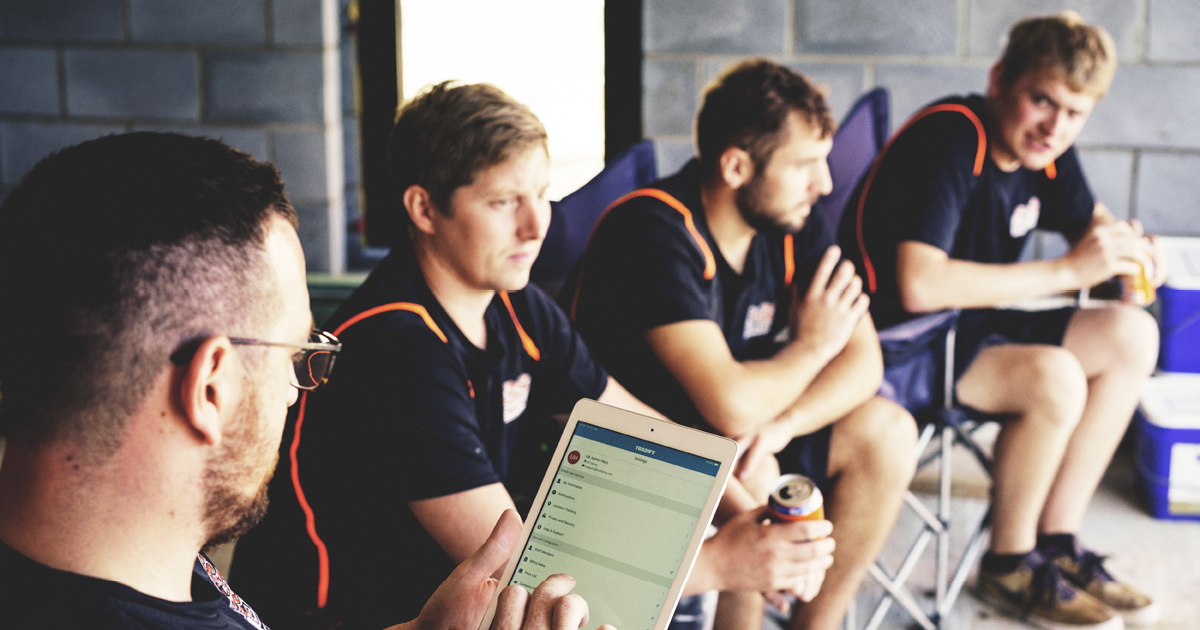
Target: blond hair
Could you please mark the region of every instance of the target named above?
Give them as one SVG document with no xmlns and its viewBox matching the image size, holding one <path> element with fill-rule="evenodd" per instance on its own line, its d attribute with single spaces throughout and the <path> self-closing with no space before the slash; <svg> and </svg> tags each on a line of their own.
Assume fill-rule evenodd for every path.
<svg viewBox="0 0 1200 630">
<path fill-rule="evenodd" d="M 1117 63 L 1115 46 L 1111 37 L 1103 27 L 1086 23 L 1080 14 L 1074 11 L 1065 11 L 1057 14 L 1027 18 L 1016 23 L 1010 30 L 1004 52 L 999 62 L 1005 84 L 1011 85 L 1027 72 L 1050 69 L 1060 71 L 1070 89 L 1100 98 L 1107 92 L 1115 73 Z"/>
</svg>

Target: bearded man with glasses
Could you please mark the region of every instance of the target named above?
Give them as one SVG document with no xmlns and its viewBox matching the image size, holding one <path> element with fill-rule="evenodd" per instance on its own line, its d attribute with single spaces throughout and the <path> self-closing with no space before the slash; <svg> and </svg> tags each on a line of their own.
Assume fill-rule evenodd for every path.
<svg viewBox="0 0 1200 630">
<path fill-rule="evenodd" d="M 0 355 L 0 431 L 8 440 L 0 470 L 0 628 L 88 629 L 159 628 L 267 628 L 248 603 L 236 595 L 201 550 L 242 534 L 262 516 L 287 412 L 299 389 L 314 389 L 326 380 L 340 345 L 332 335 L 312 330 L 302 251 L 296 231 L 296 217 L 275 168 L 215 141 L 172 134 L 138 133 L 92 140 L 40 161 L 0 207 L 0 328 L 10 332 Z M 450 577 L 410 627 L 477 627 L 496 584 L 489 577 L 506 562 L 520 526 L 516 515 L 504 514 L 487 542 Z M 568 592 L 571 578 L 553 575 L 531 597 L 518 586 L 502 594 L 498 629 L 575 630 L 587 617 L 586 603 Z"/>
</svg>

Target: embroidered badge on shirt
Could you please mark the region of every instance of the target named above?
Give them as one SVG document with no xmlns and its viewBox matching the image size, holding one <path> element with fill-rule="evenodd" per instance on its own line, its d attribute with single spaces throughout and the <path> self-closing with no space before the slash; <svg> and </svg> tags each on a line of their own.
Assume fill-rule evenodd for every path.
<svg viewBox="0 0 1200 630">
<path fill-rule="evenodd" d="M 752 305 L 748 308 L 745 320 L 743 335 L 743 339 L 748 339 L 769 333 L 775 314 L 775 304 L 772 302 L 764 302 L 758 305 Z"/>
<path fill-rule="evenodd" d="M 521 415 L 526 408 L 532 380 L 531 376 L 526 372 L 513 380 L 505 381 L 502 386 L 503 412 L 503 420 L 505 424 L 510 423 Z"/>
<path fill-rule="evenodd" d="M 1025 235 L 1031 230 L 1037 226 L 1040 214 L 1040 201 L 1036 196 L 1032 196 L 1027 203 L 1017 206 L 1013 212 L 1010 224 L 1010 235 L 1014 238 L 1019 238 Z"/>
<path fill-rule="evenodd" d="M 215 587 L 226 597 L 232 609 L 243 617 L 251 625 L 262 630 L 270 630 L 261 620 L 254 610 L 232 590 L 218 570 L 202 555 L 198 554 L 199 561 Z"/>
</svg>

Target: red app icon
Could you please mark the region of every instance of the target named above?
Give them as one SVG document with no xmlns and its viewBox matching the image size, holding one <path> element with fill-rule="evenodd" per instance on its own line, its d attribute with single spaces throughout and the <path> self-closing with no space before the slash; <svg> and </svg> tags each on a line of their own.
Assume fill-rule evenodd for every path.
<svg viewBox="0 0 1200 630">
<path fill-rule="evenodd" d="M 579 461 L 580 457 L 580 453 L 577 451 L 572 451 L 567 455 L 567 460 L 569 464 L 575 464 Z"/>
</svg>

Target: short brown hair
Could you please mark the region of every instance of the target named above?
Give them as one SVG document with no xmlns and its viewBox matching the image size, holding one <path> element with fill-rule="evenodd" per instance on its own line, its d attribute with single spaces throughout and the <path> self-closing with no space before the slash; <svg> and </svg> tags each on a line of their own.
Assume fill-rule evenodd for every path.
<svg viewBox="0 0 1200 630">
<path fill-rule="evenodd" d="M 389 145 L 389 174 L 397 199 L 412 185 L 419 185 L 429 193 L 435 207 L 443 213 L 449 212 L 449 198 L 457 188 L 471 184 L 479 171 L 501 163 L 540 143 L 545 149 L 547 136 L 543 125 L 528 107 L 516 101 L 495 86 L 488 84 L 463 85 L 453 81 L 447 81 L 429 87 L 399 108 Z M 411 223 L 407 213 L 397 207 L 405 224 Z"/>
<path fill-rule="evenodd" d="M 783 140 L 782 131 L 790 112 L 798 112 L 808 125 L 819 130 L 823 139 L 832 135 L 836 127 L 822 91 L 804 75 L 768 59 L 757 58 L 744 61 L 726 72 L 707 88 L 702 107 L 697 119 L 696 132 L 700 162 L 706 173 L 713 173 L 722 152 L 732 146 L 747 150 L 759 171 L 764 167 L 775 150 Z"/>
<path fill-rule="evenodd" d="M 1002 79 L 1006 85 L 1011 85 L 1027 72 L 1053 69 L 1061 72 L 1069 88 L 1100 98 L 1107 92 L 1115 73 L 1117 62 L 1115 45 L 1110 35 L 1101 26 L 1087 24 L 1077 12 L 1065 11 L 1054 15 L 1030 17 L 1017 22 L 1010 30 L 1005 50 L 999 62 L 1002 69 Z"/>
</svg>

